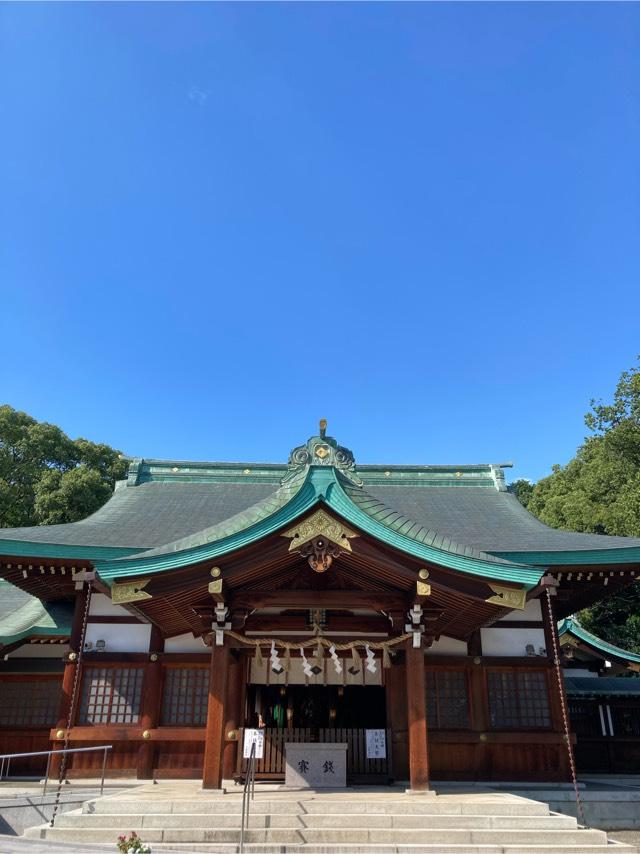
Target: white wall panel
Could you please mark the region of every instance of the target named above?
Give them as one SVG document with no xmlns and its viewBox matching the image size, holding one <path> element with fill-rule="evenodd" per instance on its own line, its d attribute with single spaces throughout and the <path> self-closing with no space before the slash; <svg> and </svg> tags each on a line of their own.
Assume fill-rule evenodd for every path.
<svg viewBox="0 0 640 854">
<path fill-rule="evenodd" d="M 431 647 L 426 650 L 426 656 L 449 655 L 467 656 L 467 642 L 445 636 L 441 636 L 438 640 L 434 641 Z"/>
<path fill-rule="evenodd" d="M 151 628 L 151 624 L 112 624 L 104 623 L 94 624 L 88 623 L 85 640 L 92 643 L 95 650 L 96 641 L 100 639 L 106 642 L 105 652 L 109 653 L 118 652 L 148 652 L 149 648 Z"/>
<path fill-rule="evenodd" d="M 123 607 L 118 605 L 114 605 L 109 597 L 103 594 L 97 593 L 93 593 L 91 598 L 90 611 L 90 615 L 103 616 L 125 616 L 129 617 L 132 615 Z"/>
<path fill-rule="evenodd" d="M 511 610 L 505 617 L 501 618 L 500 622 L 511 621 L 529 620 L 530 621 L 541 621 L 542 617 L 541 604 L 539 600 L 535 599 L 527 602 L 524 610 Z"/>
<path fill-rule="evenodd" d="M 481 628 L 481 634 L 482 652 L 483 656 L 498 656 L 521 657 L 526 655 L 526 646 L 532 643 L 537 657 L 540 648 L 546 648 L 546 643 L 543 629 L 535 629 Z"/>
<path fill-rule="evenodd" d="M 168 653 L 199 653 L 210 652 L 210 648 L 208 648 L 201 637 L 196 637 L 191 633 L 188 633 L 166 639 L 164 647 L 164 651 Z"/>
</svg>

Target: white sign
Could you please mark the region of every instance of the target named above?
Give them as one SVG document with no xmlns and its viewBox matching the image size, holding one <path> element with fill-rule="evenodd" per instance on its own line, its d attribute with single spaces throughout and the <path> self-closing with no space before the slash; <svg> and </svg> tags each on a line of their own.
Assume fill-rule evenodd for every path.
<svg viewBox="0 0 640 854">
<path fill-rule="evenodd" d="M 248 759 L 251 755 L 251 750 L 254 743 L 255 745 L 255 759 L 262 759 L 264 752 L 264 730 L 248 728 L 244 730 L 244 735 L 243 758 Z"/>
<path fill-rule="evenodd" d="M 383 729 L 366 729 L 366 759 L 382 759 L 386 758 L 386 731 Z"/>
</svg>

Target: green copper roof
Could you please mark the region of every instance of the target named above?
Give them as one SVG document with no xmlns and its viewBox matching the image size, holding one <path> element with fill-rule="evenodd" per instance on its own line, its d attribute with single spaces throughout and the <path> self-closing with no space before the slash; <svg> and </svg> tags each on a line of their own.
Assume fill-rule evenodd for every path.
<svg viewBox="0 0 640 854">
<path fill-rule="evenodd" d="M 597 637 L 582 627 L 575 617 L 571 617 L 563 620 L 559 623 L 558 632 L 560 637 L 566 634 L 572 635 L 579 640 L 599 651 L 609 656 L 629 662 L 640 663 L 640 655 L 633 653 L 611 644 Z"/>
<path fill-rule="evenodd" d="M 640 698 L 640 678 L 620 676 L 614 677 L 575 677 L 565 674 L 565 686 L 567 694 L 572 697 L 627 697 Z"/>
<path fill-rule="evenodd" d="M 288 464 L 168 461 L 143 459 L 132 459 L 127 480 L 119 483 L 109 502 L 85 520 L 66 524 L 0 530 L 0 556 L 29 560 L 60 558 L 70 562 L 84 559 L 104 565 L 138 555 L 144 559 L 223 542 L 234 535 L 239 543 L 241 531 L 270 530 L 276 510 L 281 511 L 276 524 L 301 503 L 338 499 L 337 495 L 317 496 L 313 489 L 299 496 L 295 489 L 303 484 L 295 478 L 305 469 L 336 470 L 349 501 L 340 506 L 347 515 L 362 511 L 362 525 L 393 541 L 397 548 L 427 546 L 441 554 L 480 561 L 484 565 L 528 565 L 533 576 L 540 568 L 556 565 L 640 564 L 640 539 L 596 535 L 551 529 L 534 517 L 506 490 L 503 468 L 510 463 L 453 466 L 413 465 L 356 465 L 352 452 L 323 433 L 291 451 Z M 295 494 L 296 504 L 288 507 Z"/>
<path fill-rule="evenodd" d="M 519 566 L 455 543 L 401 516 L 370 496 L 336 468 L 306 465 L 290 477 L 273 495 L 231 518 L 195 535 L 132 557 L 95 564 L 100 577 L 109 583 L 120 577 L 140 575 L 168 570 L 193 563 L 218 558 L 280 530 L 317 505 L 322 504 L 332 509 L 346 521 L 383 542 L 421 559 L 482 577 L 521 583 L 529 589 L 537 584 L 542 574 L 542 569 Z"/>
<path fill-rule="evenodd" d="M 4 581 L 0 579 L 0 645 L 5 646 L 30 637 L 62 636 L 70 634 L 73 609 L 72 603 L 62 602 L 44 603 Z"/>
</svg>

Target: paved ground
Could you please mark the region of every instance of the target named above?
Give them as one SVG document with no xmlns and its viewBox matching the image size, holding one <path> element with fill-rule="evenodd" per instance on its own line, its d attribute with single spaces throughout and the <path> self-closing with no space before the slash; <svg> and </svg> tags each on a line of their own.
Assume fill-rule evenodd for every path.
<svg viewBox="0 0 640 854">
<path fill-rule="evenodd" d="M 608 836 L 610 840 L 614 840 L 619 842 L 623 842 L 629 845 L 637 845 L 640 849 L 640 831 L 634 830 L 636 831 L 609 831 Z"/>
</svg>

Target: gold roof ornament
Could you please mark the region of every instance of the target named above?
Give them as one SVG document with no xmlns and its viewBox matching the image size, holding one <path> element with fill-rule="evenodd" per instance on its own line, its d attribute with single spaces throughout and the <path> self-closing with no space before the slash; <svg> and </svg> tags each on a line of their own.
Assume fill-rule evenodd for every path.
<svg viewBox="0 0 640 854">
<path fill-rule="evenodd" d="M 322 536 L 339 546 L 346 551 L 352 551 L 349 539 L 357 537 L 357 533 L 321 509 L 319 509 L 308 518 L 298 523 L 281 535 L 292 539 L 288 551 L 296 551 L 303 545 L 318 536 Z"/>
<path fill-rule="evenodd" d="M 522 588 L 507 587 L 493 582 L 488 582 L 488 586 L 493 590 L 495 595 L 488 597 L 485 601 L 488 603 L 497 605 L 501 607 L 513 609 L 524 610 L 526 603 L 526 590 Z"/>
<path fill-rule="evenodd" d="M 321 418 L 319 422 L 319 434 L 321 438 L 325 438 L 326 434 L 327 426 L 327 421 L 325 418 Z"/>
<path fill-rule="evenodd" d="M 309 565 L 315 572 L 322 573 L 329 569 L 334 559 L 343 553 L 352 551 L 349 539 L 359 535 L 320 508 L 308 518 L 281 535 L 292 539 L 288 551 L 296 551 L 308 560 Z"/>
<path fill-rule="evenodd" d="M 111 599 L 114 604 L 123 604 L 151 599 L 152 595 L 144 591 L 144 587 L 150 582 L 150 577 L 132 582 L 114 583 L 111 588 Z"/>
</svg>

